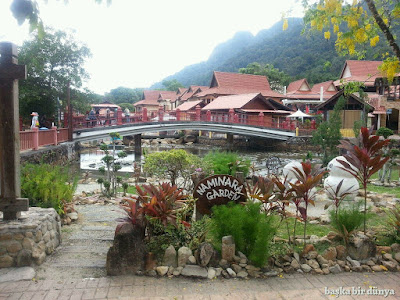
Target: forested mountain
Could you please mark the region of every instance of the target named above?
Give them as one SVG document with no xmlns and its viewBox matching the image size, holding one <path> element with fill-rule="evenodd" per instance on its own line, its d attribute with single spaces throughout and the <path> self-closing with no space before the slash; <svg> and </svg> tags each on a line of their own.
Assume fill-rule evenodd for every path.
<svg viewBox="0 0 400 300">
<path fill-rule="evenodd" d="M 253 62 L 270 64 L 291 76 L 294 80 L 306 77 L 309 83 L 315 83 L 338 78 L 344 63 L 345 59 L 358 59 L 354 57 L 342 57 L 335 52 L 334 39 L 328 40 L 324 39 L 323 33 L 318 32 L 302 34 L 303 22 L 302 18 L 293 18 L 288 20 L 290 25 L 286 31 L 282 31 L 282 22 L 277 23 L 269 29 L 262 30 L 255 37 L 249 32 L 239 32 L 231 39 L 217 46 L 207 61 L 188 66 L 179 72 L 164 79 L 169 80 L 175 79 L 185 86 L 194 85 L 209 85 L 213 71 L 235 72 Z M 378 46 L 368 53 L 366 59 L 375 60 L 381 59 L 380 54 L 387 51 L 382 42 L 379 43 L 383 46 Z M 161 83 L 156 83 L 151 88 L 161 88 Z"/>
</svg>

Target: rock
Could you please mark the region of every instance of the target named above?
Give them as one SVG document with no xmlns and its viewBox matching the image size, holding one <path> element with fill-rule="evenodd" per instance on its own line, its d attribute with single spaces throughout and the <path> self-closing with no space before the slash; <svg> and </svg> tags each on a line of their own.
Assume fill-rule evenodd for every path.
<svg viewBox="0 0 400 300">
<path fill-rule="evenodd" d="M 169 276 L 173 275 L 174 269 L 175 271 L 174 267 L 170 266 L 168 269 L 167 275 Z"/>
<path fill-rule="evenodd" d="M 338 245 L 334 248 L 336 248 L 337 255 L 337 259 L 345 259 L 346 255 L 346 249 L 344 245 Z"/>
<path fill-rule="evenodd" d="M 347 249 L 348 254 L 351 258 L 359 261 L 367 259 L 376 255 L 376 246 L 374 241 L 373 238 L 367 236 L 360 232 L 358 232 L 358 233 L 352 236 L 351 236 Z"/>
<path fill-rule="evenodd" d="M 335 266 L 329 267 L 329 271 L 333 274 L 337 274 L 341 272 L 342 272 L 341 267 L 337 264 L 333 265 Z"/>
<path fill-rule="evenodd" d="M 309 259 L 307 263 L 311 268 L 315 269 L 320 268 L 320 266 L 318 262 L 314 259 L 310 259 L 310 261 Z"/>
<path fill-rule="evenodd" d="M 241 259 L 240 257 L 235 255 L 233 258 L 234 258 L 234 262 L 239 263 L 240 263 Z"/>
<path fill-rule="evenodd" d="M 159 276 L 163 276 L 166 275 L 169 269 L 169 267 L 167 266 L 158 266 L 157 268 L 156 266 L 156 271 Z"/>
<path fill-rule="evenodd" d="M 230 262 L 234 260 L 235 252 L 235 246 L 234 241 L 232 236 L 226 236 L 222 238 L 222 247 L 221 251 L 222 259 L 226 260 L 226 261 Z"/>
<path fill-rule="evenodd" d="M 307 244 L 304 248 L 302 254 L 303 257 L 309 253 L 311 251 L 315 251 L 315 249 L 314 245 L 310 244 Z"/>
<path fill-rule="evenodd" d="M 223 259 L 222 258 L 219 262 L 219 264 L 222 268 L 227 269 L 225 268 L 229 267 L 229 264 L 227 260 Z"/>
<path fill-rule="evenodd" d="M 315 269 L 314 270 L 315 273 L 321 275 L 325 273 L 319 268 Z"/>
<path fill-rule="evenodd" d="M 349 261 L 352 267 L 359 267 L 361 266 L 360 262 L 357 261 L 352 259 L 348 256 L 346 257 L 347 261 Z"/>
<path fill-rule="evenodd" d="M 370 267 L 375 265 L 375 262 L 373 260 L 369 260 L 365 263 L 369 266 L 370 266 Z"/>
<path fill-rule="evenodd" d="M 271 270 L 273 271 L 266 272 L 263 274 L 267 277 L 274 277 L 278 275 L 278 272 L 275 270 Z"/>
<path fill-rule="evenodd" d="M 115 235 L 112 247 L 108 251 L 106 265 L 107 275 L 135 274 L 136 272 L 144 269 L 144 267 L 146 248 L 144 241 L 145 231 L 143 227 L 129 223 L 125 223 Z"/>
<path fill-rule="evenodd" d="M 203 267 L 206 267 L 209 263 L 214 254 L 214 250 L 215 251 L 213 247 L 210 243 L 206 242 L 200 244 L 198 250 L 197 254 L 198 254 L 197 260 L 199 265 Z"/>
<path fill-rule="evenodd" d="M 32 263 L 32 251 L 24 249 L 20 251 L 17 256 L 17 266 L 20 267 L 30 266 Z"/>
<path fill-rule="evenodd" d="M 230 278 L 229 274 L 228 273 L 226 270 L 222 270 L 222 272 L 221 273 L 224 278 Z"/>
<path fill-rule="evenodd" d="M 1 273 L 0 279 L 0 283 L 7 282 L 12 282 L 25 281 L 32 280 L 35 276 L 35 270 L 31 267 L 22 267 L 18 268 L 11 268 L 6 271 L 6 273 Z"/>
<path fill-rule="evenodd" d="M 340 241 L 342 238 L 336 233 L 332 231 L 328 233 L 326 237 L 331 241 Z"/>
<path fill-rule="evenodd" d="M 192 251 L 187 247 L 182 247 L 178 249 L 178 260 L 177 265 L 183 267 L 185 266 L 188 261 L 190 256 L 192 256 Z"/>
<path fill-rule="evenodd" d="M 363 271 L 368 272 L 372 271 L 371 270 L 370 266 L 366 265 L 361 265 Z"/>
<path fill-rule="evenodd" d="M 396 253 L 399 252 L 400 252 L 400 244 L 396 243 L 395 243 L 391 245 L 391 248 L 392 252 Z"/>
<path fill-rule="evenodd" d="M 347 265 L 344 266 L 344 271 L 346 272 L 350 272 L 351 270 L 351 268 Z"/>
<path fill-rule="evenodd" d="M 249 275 L 248 274 L 247 272 L 242 270 L 243 271 L 238 272 L 237 275 L 238 278 L 245 278 Z"/>
<path fill-rule="evenodd" d="M 316 259 L 318 255 L 318 252 L 316 251 L 310 251 L 308 254 L 308 258 L 311 259 Z"/>
<path fill-rule="evenodd" d="M 240 262 L 238 263 L 246 265 L 247 263 L 247 259 L 242 259 L 244 258 L 240 259 Z"/>
<path fill-rule="evenodd" d="M 74 221 L 78 220 L 78 214 L 75 212 L 70 212 L 72 213 L 68 213 L 67 216 L 68 217 L 72 220 L 70 221 Z"/>
<path fill-rule="evenodd" d="M 384 261 L 383 260 L 382 265 L 385 267 L 389 270 L 392 271 L 397 271 L 397 269 L 398 263 L 395 261 Z"/>
<path fill-rule="evenodd" d="M 317 259 L 318 263 L 322 266 L 324 264 L 328 264 L 328 260 L 325 259 L 322 255 L 318 255 L 316 259 Z"/>
<path fill-rule="evenodd" d="M 234 277 L 238 276 L 236 274 L 231 268 L 227 268 L 226 270 L 230 277 L 236 278 Z"/>
<path fill-rule="evenodd" d="M 156 277 L 157 276 L 157 272 L 154 270 L 150 270 L 146 272 L 147 275 L 152 277 Z M 140 272 L 142 271 L 139 271 L 136 273 Z"/>
<path fill-rule="evenodd" d="M 196 260 L 194 256 L 192 254 L 190 257 L 189 255 L 188 262 L 186 263 L 194 265 L 196 264 Z"/>
<path fill-rule="evenodd" d="M 0 257 L 0 268 L 8 268 L 13 266 L 13 258 L 11 256 L 7 255 L 4 255 Z"/>
<path fill-rule="evenodd" d="M 378 254 L 384 254 L 392 252 L 391 247 L 389 246 L 376 246 L 376 250 Z"/>
<path fill-rule="evenodd" d="M 326 249 L 322 255 L 323 257 L 324 258 L 329 261 L 330 260 L 335 260 L 337 256 L 337 252 L 335 247 L 328 247 L 330 248 Z"/>
<path fill-rule="evenodd" d="M 209 268 L 208 271 L 208 279 L 212 279 L 216 277 L 216 270 L 213 268 Z"/>
<path fill-rule="evenodd" d="M 208 272 L 206 269 L 196 265 L 186 265 L 183 269 L 181 273 L 182 277 L 183 276 L 198 278 L 208 278 Z"/>
<path fill-rule="evenodd" d="M 292 258 L 290 256 L 286 255 L 285 254 L 282 258 L 283 260 L 290 263 L 292 260 Z"/>
<path fill-rule="evenodd" d="M 343 268 L 346 264 L 346 262 L 342 260 L 337 260 L 337 262 L 336 262 L 339 266 Z M 333 263 L 331 266 L 332 266 L 335 264 Z"/>
<path fill-rule="evenodd" d="M 293 256 L 298 262 L 300 261 L 300 257 L 298 253 L 296 251 L 295 253 L 294 251 Z"/>
<path fill-rule="evenodd" d="M 223 270 L 222 268 L 215 268 L 216 273 L 216 277 L 222 276 L 221 275 L 221 274 Z"/>
<path fill-rule="evenodd" d="M 234 273 L 237 273 L 241 271 L 242 270 L 242 266 L 241 268 L 240 266 L 236 264 L 232 264 L 231 268 L 236 272 Z"/>
<path fill-rule="evenodd" d="M 174 247 L 175 246 L 170 245 L 165 251 L 163 261 L 163 265 L 177 267 L 177 253 Z"/>
<path fill-rule="evenodd" d="M 393 257 L 392 254 L 388 253 L 386 253 L 382 255 L 383 259 L 386 260 L 393 261 Z"/>
<path fill-rule="evenodd" d="M 310 272 L 312 269 L 308 264 L 301 264 L 301 266 L 300 266 L 302 270 L 306 273 Z"/>
<path fill-rule="evenodd" d="M 398 262 L 400 263 L 400 252 L 398 252 L 394 254 L 394 259 Z"/>
<path fill-rule="evenodd" d="M 381 265 L 373 265 L 375 266 L 371 266 L 371 270 L 375 272 L 383 272 L 384 270 Z"/>
<path fill-rule="evenodd" d="M 291 263 L 291 267 L 295 269 L 299 269 L 300 267 L 300 266 L 299 262 L 295 259 L 293 259 Z"/>
<path fill-rule="evenodd" d="M 311 235 L 309 241 L 311 244 L 317 244 L 319 241 L 319 237 L 315 235 Z"/>
</svg>

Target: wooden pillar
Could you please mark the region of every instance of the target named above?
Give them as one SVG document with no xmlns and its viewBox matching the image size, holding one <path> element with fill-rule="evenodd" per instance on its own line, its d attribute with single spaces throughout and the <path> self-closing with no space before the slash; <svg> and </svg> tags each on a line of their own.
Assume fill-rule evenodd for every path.
<svg viewBox="0 0 400 300">
<path fill-rule="evenodd" d="M 176 111 L 176 120 L 179 121 L 181 120 L 181 112 L 179 108 L 177 108 Z"/>
<path fill-rule="evenodd" d="M 58 142 L 57 127 L 56 126 L 52 126 L 51 130 L 53 131 L 53 142 L 55 146 L 56 144 L 57 146 Z"/>
<path fill-rule="evenodd" d="M 123 123 L 123 113 L 121 108 L 118 108 L 117 111 L 117 125 L 122 125 Z"/>
<path fill-rule="evenodd" d="M 73 114 L 72 105 L 70 99 L 70 82 L 68 82 L 67 85 L 67 96 L 68 114 L 68 141 L 72 141 L 73 139 L 73 125 L 74 127 L 73 120 Z"/>
<path fill-rule="evenodd" d="M 26 79 L 26 66 L 22 65 L 18 65 L 18 57 L 16 45 L 3 41 L 0 45 L 0 105 L 3 109 L 0 109 L 0 200 L 0 209 L 3 213 L 3 220 L 14 220 L 20 217 L 20 211 L 28 211 L 28 199 L 21 199 L 20 182 L 20 155 L 19 110 L 18 79 Z"/>
<path fill-rule="evenodd" d="M 147 122 L 148 120 L 147 109 L 145 106 L 142 110 L 142 120 L 143 122 Z"/>
<path fill-rule="evenodd" d="M 209 122 L 211 121 L 211 111 L 209 110 L 207 110 L 206 115 L 206 121 Z"/>
<path fill-rule="evenodd" d="M 201 107 L 198 105 L 197 104 L 195 108 L 196 114 L 196 121 L 200 121 L 201 119 Z"/>
<path fill-rule="evenodd" d="M 229 109 L 229 123 L 234 123 L 234 117 L 235 113 L 233 109 L 231 109 L 233 108 Z"/>
<path fill-rule="evenodd" d="M 135 157 L 135 162 L 139 162 L 140 164 L 142 152 L 141 147 L 141 134 L 137 134 L 135 135 L 134 136 L 134 141 L 135 147 L 134 151 Z"/>
</svg>

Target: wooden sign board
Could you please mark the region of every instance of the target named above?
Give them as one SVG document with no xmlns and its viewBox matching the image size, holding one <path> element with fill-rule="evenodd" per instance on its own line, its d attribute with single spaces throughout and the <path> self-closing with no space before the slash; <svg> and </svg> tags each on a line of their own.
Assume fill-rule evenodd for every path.
<svg viewBox="0 0 400 300">
<path fill-rule="evenodd" d="M 215 205 L 219 205 L 226 204 L 233 201 L 237 203 L 246 201 L 246 190 L 244 184 L 238 179 L 232 176 L 228 175 L 214 175 L 204 179 L 199 182 L 195 188 L 194 193 L 194 198 L 197 198 L 196 207 L 198 212 L 203 215 L 206 214 L 211 214 L 211 207 Z"/>
</svg>

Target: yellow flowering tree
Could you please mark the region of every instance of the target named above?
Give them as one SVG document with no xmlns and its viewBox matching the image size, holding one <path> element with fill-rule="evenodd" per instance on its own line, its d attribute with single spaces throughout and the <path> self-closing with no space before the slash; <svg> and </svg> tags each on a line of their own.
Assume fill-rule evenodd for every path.
<svg viewBox="0 0 400 300">
<path fill-rule="evenodd" d="M 303 0 L 306 13 L 304 19 L 306 24 L 313 30 L 321 31 L 326 39 L 336 38 L 335 42 L 338 53 L 345 55 L 355 55 L 360 59 L 365 57 L 366 50 L 365 46 L 368 45 L 374 47 L 381 42 L 379 33 L 385 38 L 392 50 L 392 55 L 387 54 L 381 69 L 382 73 L 387 76 L 389 81 L 392 81 L 395 74 L 399 72 L 400 49 L 393 32 L 393 26 L 398 25 L 400 17 L 400 0 L 355 0 L 351 1 L 341 0 L 325 0 L 313 1 Z"/>
</svg>

